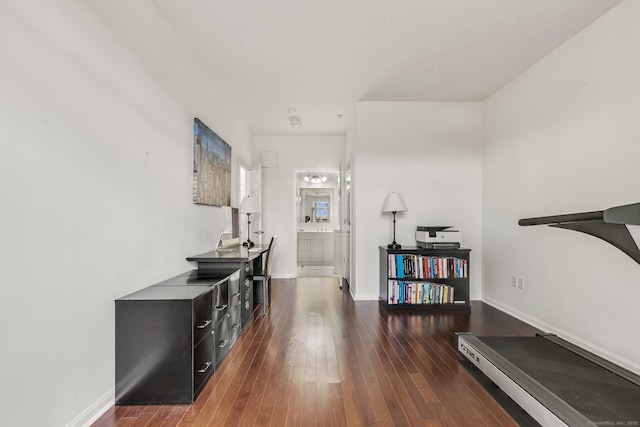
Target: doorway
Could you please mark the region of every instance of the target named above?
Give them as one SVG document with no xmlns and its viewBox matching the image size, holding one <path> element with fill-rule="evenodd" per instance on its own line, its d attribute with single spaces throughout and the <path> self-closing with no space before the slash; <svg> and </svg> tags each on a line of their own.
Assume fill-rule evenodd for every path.
<svg viewBox="0 0 640 427">
<path fill-rule="evenodd" d="M 297 277 L 339 277 L 340 227 L 340 169 L 308 169 L 295 171 L 296 196 L 296 217 L 295 232 Z"/>
</svg>

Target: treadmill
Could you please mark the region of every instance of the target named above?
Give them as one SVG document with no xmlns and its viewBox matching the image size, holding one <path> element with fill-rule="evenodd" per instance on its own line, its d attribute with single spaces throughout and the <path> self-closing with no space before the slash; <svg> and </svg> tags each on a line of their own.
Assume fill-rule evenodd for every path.
<svg viewBox="0 0 640 427">
<path fill-rule="evenodd" d="M 640 376 L 562 339 L 552 334 L 539 334 L 535 336 L 513 337 L 478 337 L 466 332 L 456 334 L 456 346 L 460 353 L 499 387 L 537 422 L 544 426 L 640 426 Z"/>
</svg>

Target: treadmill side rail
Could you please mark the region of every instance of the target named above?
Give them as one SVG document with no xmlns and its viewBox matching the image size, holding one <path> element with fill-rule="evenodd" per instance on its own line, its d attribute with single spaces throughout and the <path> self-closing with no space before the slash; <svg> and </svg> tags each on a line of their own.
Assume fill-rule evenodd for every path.
<svg viewBox="0 0 640 427">
<path fill-rule="evenodd" d="M 470 333 L 456 333 L 456 344 L 458 351 L 497 385 L 538 422 L 543 426 L 562 427 L 567 426 L 592 425 L 593 423 L 565 402 L 550 392 L 546 388 L 515 366 L 510 362 Z"/>
</svg>

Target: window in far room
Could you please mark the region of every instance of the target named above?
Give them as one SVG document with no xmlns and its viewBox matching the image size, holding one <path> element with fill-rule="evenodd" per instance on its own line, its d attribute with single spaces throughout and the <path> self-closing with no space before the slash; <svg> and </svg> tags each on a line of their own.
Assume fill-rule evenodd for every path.
<svg viewBox="0 0 640 427">
<path fill-rule="evenodd" d="M 240 164 L 240 181 L 239 190 L 240 192 L 238 202 L 240 204 L 244 198 L 246 196 L 250 194 L 250 170 L 245 167 L 244 165 Z"/>
<path fill-rule="evenodd" d="M 317 202 L 313 203 L 313 222 L 329 222 L 329 202 L 327 201 L 325 202 Z"/>
</svg>

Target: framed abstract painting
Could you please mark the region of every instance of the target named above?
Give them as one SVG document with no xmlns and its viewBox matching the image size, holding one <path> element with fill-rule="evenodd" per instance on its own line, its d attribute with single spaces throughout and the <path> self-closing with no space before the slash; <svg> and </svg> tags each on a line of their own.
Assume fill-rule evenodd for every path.
<svg viewBox="0 0 640 427">
<path fill-rule="evenodd" d="M 194 118 L 193 179 L 193 203 L 217 206 L 230 206 L 231 186 L 231 147 L 213 131 L 197 118 Z"/>
</svg>

